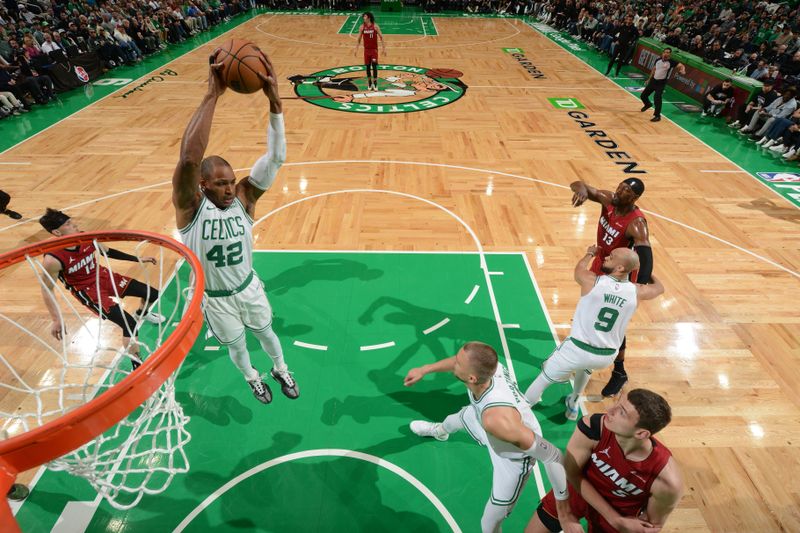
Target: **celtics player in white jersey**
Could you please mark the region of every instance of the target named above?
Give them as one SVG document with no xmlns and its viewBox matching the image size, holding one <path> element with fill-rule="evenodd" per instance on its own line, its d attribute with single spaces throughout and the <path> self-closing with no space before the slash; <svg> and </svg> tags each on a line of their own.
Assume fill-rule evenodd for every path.
<svg viewBox="0 0 800 533">
<path fill-rule="evenodd" d="M 405 378 L 404 385 L 409 387 L 431 372 L 451 372 L 466 385 L 470 404 L 445 418 L 444 422 L 412 421 L 410 427 L 415 434 L 445 441 L 451 433 L 464 429 L 480 444 L 487 447 L 493 467 L 493 481 L 490 495 L 481 520 L 482 533 L 500 532 L 503 521 L 512 511 L 529 476 L 533 459 L 541 461 L 545 467 L 557 500 L 567 502 L 568 497 L 566 474 L 561 451 L 542 437 L 541 428 L 528 403 L 507 371 L 499 362 L 495 350 L 487 344 L 474 341 L 464 345 L 456 355 L 433 364 L 411 369 Z"/>
<path fill-rule="evenodd" d="M 269 101 L 268 151 L 252 167 L 250 176 L 237 182 L 231 165 L 219 156 L 204 157 L 216 104 L 226 87 L 218 75 L 221 64 L 214 64 L 212 54 L 208 91 L 187 127 L 182 140 L 180 159 L 173 177 L 173 199 L 178 227 L 184 242 L 200 259 L 205 275 L 204 314 L 207 326 L 220 343 L 227 347 L 230 358 L 243 375 L 258 400 L 266 404 L 272 400 L 271 391 L 252 364 L 247 350 L 245 334 L 250 329 L 274 363 L 270 374 L 280 384 L 283 394 L 292 399 L 299 397 L 298 387 L 285 362 L 280 342 L 272 328 L 272 311 L 261 282 L 252 267 L 253 236 L 252 229 L 256 202 L 270 187 L 285 158 L 286 146 L 281 102 L 273 69 L 267 58 L 263 57 L 269 76 L 262 76 L 263 90 Z"/>
<path fill-rule="evenodd" d="M 651 276 L 652 283 L 645 285 L 632 283 L 628 280 L 630 272 L 639 268 L 639 256 L 635 251 L 627 248 L 617 248 L 605 257 L 601 268 L 605 275 L 598 276 L 587 268 L 596 254 L 597 246 L 589 246 L 586 254 L 577 264 L 574 271 L 574 278 L 581 288 L 581 296 L 574 315 L 570 336 L 565 339 L 544 363 L 540 374 L 526 391 L 527 400 L 533 405 L 539 402 L 545 389 L 553 383 L 565 383 L 575 371 L 573 391 L 566 399 L 566 418 L 576 421 L 579 410 L 578 399 L 585 389 L 592 371 L 612 365 L 624 337 L 627 326 L 636 309 L 638 301 L 656 298 L 664 292 L 664 287 L 655 276 Z"/>
</svg>

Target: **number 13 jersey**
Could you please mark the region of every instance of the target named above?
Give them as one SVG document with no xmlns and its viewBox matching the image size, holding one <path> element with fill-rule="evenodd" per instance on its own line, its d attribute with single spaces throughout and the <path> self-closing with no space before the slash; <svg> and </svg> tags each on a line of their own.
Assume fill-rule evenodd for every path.
<svg viewBox="0 0 800 533">
<path fill-rule="evenodd" d="M 201 262 L 205 275 L 205 293 L 212 296 L 217 295 L 221 296 L 240 292 L 252 279 L 253 235 L 252 237 L 253 222 L 239 199 L 235 197 L 233 202 L 229 207 L 222 209 L 216 206 L 203 194 L 199 207 L 192 221 L 184 228 L 180 232 L 183 243 L 195 253 Z"/>
<path fill-rule="evenodd" d="M 629 224 L 639 217 L 644 219 L 644 215 L 635 205 L 632 211 L 624 215 L 619 215 L 613 205 L 601 206 L 601 213 L 598 221 L 597 244 L 598 249 L 594 260 L 591 265 L 590 270 L 599 276 L 603 274 L 601 268 L 604 258 L 617 248 L 633 248 L 633 240 L 627 236 L 627 229 Z M 638 269 L 630 273 L 630 281 L 637 281 Z"/>
<path fill-rule="evenodd" d="M 620 281 L 608 275 L 598 276 L 594 287 L 591 291 L 580 299 L 574 315 L 570 336 L 578 340 L 597 348 L 610 348 L 617 349 L 622 343 L 628 323 L 633 315 L 637 306 L 637 293 L 636 284 L 629 281 Z"/>
</svg>

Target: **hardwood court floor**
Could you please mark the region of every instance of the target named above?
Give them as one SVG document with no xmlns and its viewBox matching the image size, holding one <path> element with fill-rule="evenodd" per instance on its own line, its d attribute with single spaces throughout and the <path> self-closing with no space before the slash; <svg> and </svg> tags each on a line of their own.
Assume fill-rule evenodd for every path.
<svg viewBox="0 0 800 533">
<path fill-rule="evenodd" d="M 502 19 L 435 19 L 439 36 L 388 35 L 384 64 L 459 69 L 469 89 L 458 102 L 429 111 L 388 115 L 365 115 L 333 111 L 296 100 L 285 100 L 288 158 L 271 192 L 259 202 L 257 217 L 298 200 L 324 194 L 281 211 L 257 227 L 257 247 L 274 249 L 415 250 L 474 250 L 470 227 L 487 251 L 525 251 L 559 333 L 565 336 L 579 294 L 571 275 L 574 264 L 595 238 L 598 210 L 594 204 L 572 209 L 567 185 L 577 178 L 611 190 L 627 174 L 584 130 L 564 109 L 556 109 L 547 98 L 577 98 L 584 114 L 636 164 L 648 188 L 639 205 L 648 211 L 657 274 L 668 289 L 662 299 L 641 306 L 628 330 L 630 387 L 647 387 L 665 395 L 673 407 L 674 421 L 661 435 L 682 466 L 688 492 L 665 530 L 732 532 L 800 531 L 800 403 L 794 393 L 800 386 L 800 311 L 800 235 L 796 210 L 744 173 L 705 173 L 701 170 L 738 170 L 725 159 L 668 121 L 650 124 L 635 99 L 522 22 Z M 182 131 L 204 92 L 209 52 L 229 37 L 252 39 L 269 53 L 282 81 L 282 95 L 293 95 L 286 77 L 360 63 L 353 55 L 354 37 L 336 34 L 346 17 L 263 15 L 168 65 L 179 75 L 148 86 L 126 98 L 108 97 L 0 156 L 0 162 L 25 162 L 31 165 L 0 165 L 2 185 L 14 196 L 14 208 L 30 216 L 49 206 L 65 208 L 87 229 L 138 228 L 175 235 L 169 185 Z M 223 154 L 242 175 L 264 150 L 267 107 L 262 95 L 245 96 L 229 93 L 219 102 L 208 153 Z M 47 323 L 38 287 L 18 287 L 8 313 L 39 318 L 39 326 L 46 334 Z M 0 250 L 47 237 L 37 224 L 28 223 L 0 232 Z M 519 47 L 546 77 L 534 79 L 503 47 Z M 598 394 L 609 373 L 598 372 L 587 393 Z M 590 411 L 600 411 L 610 403 L 586 403 Z M 519 375 L 522 388 L 535 377 Z M 406 194 L 369 193 L 378 189 Z"/>
</svg>

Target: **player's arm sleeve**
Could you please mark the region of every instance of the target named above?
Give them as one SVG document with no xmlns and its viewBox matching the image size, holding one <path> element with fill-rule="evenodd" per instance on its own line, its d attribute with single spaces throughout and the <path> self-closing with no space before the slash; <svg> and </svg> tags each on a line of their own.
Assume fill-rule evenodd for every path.
<svg viewBox="0 0 800 533">
<path fill-rule="evenodd" d="M 270 113 L 267 137 L 268 149 L 267 153 L 258 159 L 251 170 L 249 181 L 253 186 L 263 191 L 268 190 L 274 181 L 278 171 L 284 162 L 286 157 L 286 143 L 283 113 Z"/>
<path fill-rule="evenodd" d="M 136 256 L 129 254 L 123 252 L 112 248 L 108 248 L 106 252 L 107 256 L 112 259 L 121 260 L 125 261 L 138 262 L 138 258 Z"/>
<path fill-rule="evenodd" d="M 639 256 L 640 266 L 637 278 L 637 283 L 644 284 L 652 283 L 653 257 L 650 245 L 638 245 L 633 248 Z"/>
<path fill-rule="evenodd" d="M 569 498 L 566 473 L 564 466 L 564 457 L 560 449 L 536 433 L 533 445 L 529 449 L 525 450 L 525 454 L 539 461 L 543 464 L 549 480 L 553 488 L 554 497 L 558 500 L 565 500 Z"/>
</svg>

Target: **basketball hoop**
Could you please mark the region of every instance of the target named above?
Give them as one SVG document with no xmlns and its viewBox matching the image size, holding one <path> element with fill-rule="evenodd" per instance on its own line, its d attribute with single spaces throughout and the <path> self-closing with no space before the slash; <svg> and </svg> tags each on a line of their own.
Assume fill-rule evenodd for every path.
<svg viewBox="0 0 800 533">
<path fill-rule="evenodd" d="M 151 346 L 138 338 L 142 318 L 136 328 L 135 341 L 148 355 L 138 370 L 129 371 L 127 350 L 111 349 L 102 345 L 98 332 L 95 351 L 87 356 L 84 352 L 79 364 L 71 362 L 70 346 L 64 338 L 61 352 L 52 347 L 53 339 L 45 343 L 33 326 L 27 327 L 0 312 L 0 318 L 39 342 L 43 352 L 55 354 L 54 361 L 64 363 L 59 373 L 61 382 L 49 387 L 32 388 L 4 355 L 0 352 L 0 389 L 24 398 L 25 393 L 33 397 L 12 413 L 0 413 L 8 421 L 12 420 L 25 431 L 0 442 L 0 490 L 5 496 L 20 472 L 48 463 L 50 467 L 84 477 L 112 506 L 123 509 L 133 507 L 145 493 L 151 494 L 165 491 L 174 475 L 188 470 L 188 461 L 182 449 L 190 437 L 184 427 L 188 419 L 175 399 L 174 382 L 179 368 L 200 332 L 202 325 L 201 305 L 204 283 L 203 271 L 197 258 L 189 249 L 172 239 L 152 233 L 135 231 L 106 231 L 71 235 L 26 246 L 0 256 L 0 271 L 27 260 L 41 284 L 43 275 L 49 276 L 35 257 L 73 246 L 105 242 L 139 242 L 137 248 L 154 245 L 160 247 L 160 299 L 153 307 L 160 306 L 165 297 L 164 250 L 175 253 L 175 308 L 162 330 L 160 325 Z M 3 532 L 20 530 L 4 497 L 0 509 L 0 528 Z M 180 286 L 178 271 L 185 264 L 191 268 L 188 298 Z M 57 285 L 64 303 L 73 297 Z M 84 316 L 91 314 L 78 305 L 75 313 Z M 182 300 L 185 304 L 182 318 L 176 311 Z M 46 406 L 43 399 L 57 403 L 56 409 Z M 179 321 L 173 332 L 166 332 L 174 321 Z M 98 328 L 115 327 L 101 324 L 106 320 L 99 320 Z M 50 296 L 58 303 L 55 287 Z M 79 374 L 76 384 L 69 380 Z M 144 273 L 144 264 L 139 260 L 139 266 Z"/>
</svg>

